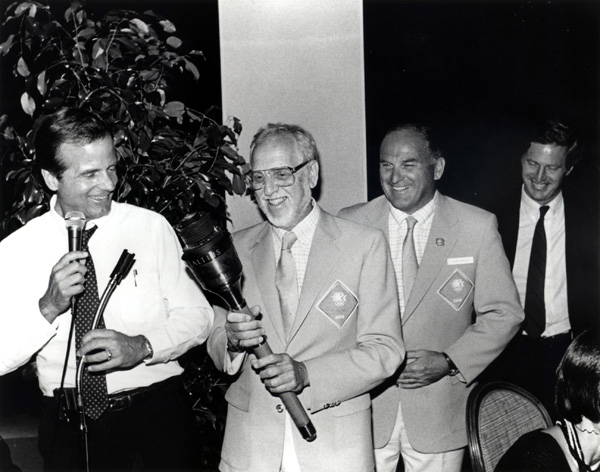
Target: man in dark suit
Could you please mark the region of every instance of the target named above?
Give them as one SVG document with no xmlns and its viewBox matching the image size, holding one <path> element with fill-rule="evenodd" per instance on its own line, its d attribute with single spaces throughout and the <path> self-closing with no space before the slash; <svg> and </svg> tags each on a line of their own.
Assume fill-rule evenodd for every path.
<svg viewBox="0 0 600 472">
<path fill-rule="evenodd" d="M 501 207 L 496 211 L 500 233 L 526 315 L 522 330 L 485 375 L 490 378 L 510 381 L 527 389 L 539 398 L 550 413 L 554 417 L 553 397 L 556 368 L 573 337 L 581 332 L 598 324 L 599 309 L 598 214 L 592 209 L 597 208 L 595 198 L 577 198 L 575 188 L 563 189 L 574 168 L 576 140 L 571 129 L 557 121 L 549 121 L 533 133 L 521 158 L 522 187 L 520 192 L 516 191 L 503 195 Z"/>
<path fill-rule="evenodd" d="M 442 195 L 436 189 L 436 182 L 443 175 L 445 160 L 433 143 L 428 128 L 409 124 L 396 127 L 388 132 L 380 147 L 380 180 L 385 196 L 342 210 L 339 216 L 382 230 L 387 237 L 397 277 L 407 361 L 394 376 L 373 394 L 373 425 L 377 472 L 395 472 L 401 453 L 405 471 L 460 471 L 467 439 L 465 416 L 467 398 L 479 375 L 501 352 L 517 331 L 524 316 L 497 229 L 496 218 L 491 213 Z"/>
</svg>

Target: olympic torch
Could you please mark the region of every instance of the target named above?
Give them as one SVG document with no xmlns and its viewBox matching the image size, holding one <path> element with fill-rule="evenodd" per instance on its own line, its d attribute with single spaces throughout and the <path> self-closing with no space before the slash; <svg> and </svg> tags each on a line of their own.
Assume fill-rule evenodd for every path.
<svg viewBox="0 0 600 472">
<path fill-rule="evenodd" d="M 242 266 L 228 231 L 214 224 L 208 213 L 197 213 L 186 217 L 175 228 L 183 243 L 183 259 L 203 289 L 218 295 L 227 303 L 232 311 L 241 312 L 253 316 L 242 294 L 241 284 Z M 296 394 L 292 392 L 284 392 L 279 395 L 296 426 L 304 439 L 312 442 L 316 437 L 316 431 L 313 425 Z M 253 348 L 253 352 L 259 359 L 272 353 L 271 349 L 265 339 L 261 344 Z"/>
</svg>

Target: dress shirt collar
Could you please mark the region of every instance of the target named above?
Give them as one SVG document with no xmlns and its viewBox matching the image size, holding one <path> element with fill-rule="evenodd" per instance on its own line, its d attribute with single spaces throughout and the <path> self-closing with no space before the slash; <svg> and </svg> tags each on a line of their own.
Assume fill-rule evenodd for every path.
<svg viewBox="0 0 600 472">
<path fill-rule="evenodd" d="M 415 212 L 411 215 L 408 214 L 396 208 L 388 201 L 390 209 L 390 213 L 396 221 L 399 226 L 401 226 L 401 223 L 409 216 L 413 216 L 417 221 L 417 225 L 422 225 L 426 221 L 434 214 L 438 198 L 439 193 L 436 189 L 436 191 L 433 198 L 424 206 Z"/>
<path fill-rule="evenodd" d="M 103 217 L 88 221 L 87 220 L 85 229 L 89 229 L 94 226 L 98 226 L 100 228 L 106 224 L 114 213 L 114 208 L 119 205 L 114 200 L 111 205 L 111 211 Z M 57 223 L 63 227 L 65 227 L 64 216 L 62 216 L 56 211 L 57 195 L 55 194 L 51 197 L 50 204 L 50 210 L 52 217 Z"/>
<path fill-rule="evenodd" d="M 539 210 L 541 206 L 538 202 L 532 199 L 525 191 L 524 187 L 523 185 L 521 195 L 521 205 L 528 215 L 531 215 L 536 220 L 540 217 L 540 212 Z M 561 190 L 550 202 L 546 204 L 549 208 L 549 209 L 545 216 L 555 217 L 554 216 L 564 211 L 564 200 Z"/>
<path fill-rule="evenodd" d="M 303 245 L 310 245 L 315 231 L 320 214 L 320 209 L 315 200 L 311 200 L 312 209 L 308 215 L 291 230 L 296 234 L 298 242 Z M 272 226 L 273 232 L 278 242 L 279 248 L 281 245 L 281 241 L 283 236 L 287 231 L 283 229 Z"/>
</svg>

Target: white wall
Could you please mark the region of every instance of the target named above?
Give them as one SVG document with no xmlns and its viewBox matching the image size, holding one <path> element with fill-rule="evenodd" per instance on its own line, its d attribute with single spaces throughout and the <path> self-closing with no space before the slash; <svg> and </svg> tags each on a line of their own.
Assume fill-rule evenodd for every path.
<svg viewBox="0 0 600 472">
<path fill-rule="evenodd" d="M 366 200 L 366 153 L 362 0 L 219 0 L 219 9 L 223 114 L 225 120 L 234 115 L 242 121 L 243 129 L 238 151 L 248 160 L 250 141 L 258 128 L 270 122 L 285 122 L 302 126 L 313 134 L 321 154 L 321 192 L 319 203 L 325 209 L 334 213 L 345 206 Z M 227 199 L 234 230 L 242 229 L 261 220 L 259 212 L 248 196 Z"/>
</svg>

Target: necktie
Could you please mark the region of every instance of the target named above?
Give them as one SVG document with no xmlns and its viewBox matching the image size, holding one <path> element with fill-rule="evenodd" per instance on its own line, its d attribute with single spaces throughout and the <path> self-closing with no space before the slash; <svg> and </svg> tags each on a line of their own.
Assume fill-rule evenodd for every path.
<svg viewBox="0 0 600 472">
<path fill-rule="evenodd" d="M 417 276 L 418 266 L 413 234 L 415 225 L 418 221 L 413 217 L 409 215 L 406 219 L 407 225 L 407 233 L 403 242 L 402 255 L 402 278 L 404 298 L 404 304 L 406 305 L 412 289 L 413 284 Z"/>
<path fill-rule="evenodd" d="M 546 266 L 546 257 L 547 247 L 546 236 L 544 226 L 544 218 L 549 208 L 547 205 L 540 207 L 540 215 L 534 231 L 528 270 L 525 300 L 525 331 L 533 338 L 537 338 L 541 335 L 545 328 L 545 304 L 544 293 Z"/>
<path fill-rule="evenodd" d="M 77 298 L 75 309 L 75 326 L 76 348 L 80 347 L 82 338 L 92 327 L 93 320 L 99 305 L 99 300 L 97 282 L 93 260 L 90 253 L 87 259 L 86 264 L 87 269 L 84 292 Z M 81 388 L 81 392 L 85 407 L 86 414 L 93 419 L 97 419 L 105 409 L 108 403 L 107 395 L 106 378 L 105 374 L 97 373 L 90 373 L 84 368 L 82 379 Z M 88 243 L 90 239 L 97 227 L 93 227 L 83 232 L 82 239 L 82 250 L 88 251 Z M 99 319 L 98 328 L 105 328 L 103 319 Z"/>
<path fill-rule="evenodd" d="M 292 246 L 297 241 L 297 236 L 292 232 L 286 232 L 283 236 L 281 254 L 276 272 L 276 283 L 286 335 L 289 334 L 297 308 L 299 296 L 296 270 L 295 263 L 291 250 Z"/>
</svg>

